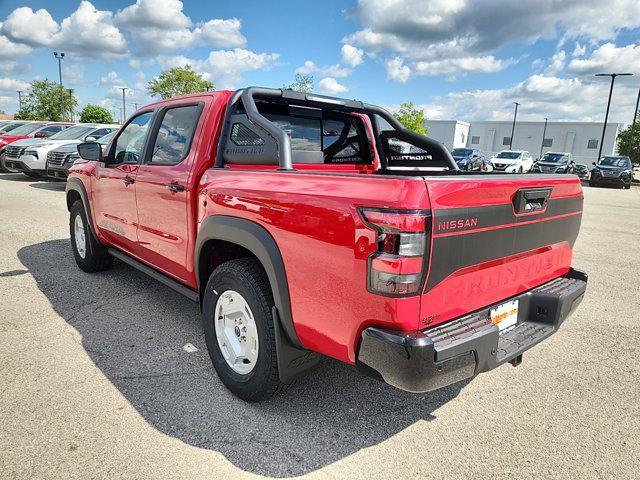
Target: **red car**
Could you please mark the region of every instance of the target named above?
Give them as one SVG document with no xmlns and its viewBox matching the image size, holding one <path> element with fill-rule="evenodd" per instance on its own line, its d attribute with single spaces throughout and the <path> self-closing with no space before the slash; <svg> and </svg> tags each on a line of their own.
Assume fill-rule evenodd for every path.
<svg viewBox="0 0 640 480">
<path fill-rule="evenodd" d="M 141 109 L 115 134 L 104 155 L 98 143 L 79 144 L 80 159 L 70 168 L 67 189 L 72 251 L 78 266 L 87 273 L 108 269 L 116 258 L 143 271 L 201 305 L 207 347 L 217 373 L 230 390 L 247 401 L 263 400 L 318 362 L 320 353 L 357 366 L 363 372 L 404 390 L 424 393 L 509 363 L 518 365 L 525 351 L 554 333 L 584 297 L 587 275 L 572 268 L 572 249 L 580 228 L 583 198 L 577 176 L 500 174 L 460 171 L 447 149 L 438 142 L 407 130 L 384 109 L 357 101 L 296 92 L 252 87 L 236 91 L 211 92 L 164 100 Z"/>
<path fill-rule="evenodd" d="M 47 138 L 60 131 L 73 125 L 73 123 L 57 122 L 49 122 L 44 121 L 40 122 L 28 122 L 0 136 L 0 172 L 8 172 L 13 171 L 5 166 L 4 159 L 5 150 L 7 145 L 19 140 L 27 138 Z"/>
</svg>

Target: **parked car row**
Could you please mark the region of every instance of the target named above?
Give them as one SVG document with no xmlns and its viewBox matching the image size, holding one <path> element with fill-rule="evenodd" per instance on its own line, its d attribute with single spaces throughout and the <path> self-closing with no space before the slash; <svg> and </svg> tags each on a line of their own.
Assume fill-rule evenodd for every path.
<svg viewBox="0 0 640 480">
<path fill-rule="evenodd" d="M 49 175 L 49 169 L 53 178 L 64 178 L 64 173 L 73 162 L 71 160 L 77 157 L 76 145 L 83 142 L 99 140 L 103 137 L 118 130 L 119 125 L 111 124 L 77 124 L 61 122 L 30 122 L 24 121 L 0 125 L 0 169 L 5 172 L 21 172 L 30 177 L 36 178 Z M 47 162 L 50 155 L 54 164 L 50 170 Z M 57 164 L 61 159 L 63 164 Z"/>
<path fill-rule="evenodd" d="M 582 180 L 589 181 L 590 186 L 605 185 L 617 185 L 629 189 L 633 180 L 634 168 L 629 157 L 625 156 L 603 156 L 598 163 L 594 162 L 591 169 L 586 165 L 576 163 L 571 153 L 567 152 L 547 152 L 539 159 L 534 161 L 530 152 L 522 150 L 502 150 L 487 160 L 484 154 L 480 149 L 459 147 L 451 150 L 451 154 L 457 164 L 459 169 L 465 171 L 481 171 L 488 172 L 492 171 L 510 173 L 524 173 L 575 174 Z"/>
</svg>

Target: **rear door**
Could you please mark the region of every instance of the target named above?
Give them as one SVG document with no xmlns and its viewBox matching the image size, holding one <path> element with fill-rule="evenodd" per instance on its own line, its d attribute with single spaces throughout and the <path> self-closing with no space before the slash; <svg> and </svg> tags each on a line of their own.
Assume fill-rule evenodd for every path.
<svg viewBox="0 0 640 480">
<path fill-rule="evenodd" d="M 573 176 L 551 175 L 488 175 L 425 178 L 431 204 L 432 224 L 431 232 L 432 244 L 427 275 L 421 303 L 421 328 L 463 315 L 504 300 L 565 274 L 571 266 L 572 248 L 577 237 L 581 221 L 583 198 L 579 179 Z"/>
<path fill-rule="evenodd" d="M 189 181 L 197 147 L 194 143 L 195 134 L 205 103 L 192 101 L 188 103 L 174 103 L 160 110 L 154 123 L 149 143 L 150 148 L 136 175 L 138 223 L 138 238 L 141 254 L 145 260 L 164 272 L 171 275 L 184 282 L 188 281 L 190 274 L 187 270 L 187 253 L 189 246 L 189 210 L 191 194 L 195 187 Z"/>
</svg>

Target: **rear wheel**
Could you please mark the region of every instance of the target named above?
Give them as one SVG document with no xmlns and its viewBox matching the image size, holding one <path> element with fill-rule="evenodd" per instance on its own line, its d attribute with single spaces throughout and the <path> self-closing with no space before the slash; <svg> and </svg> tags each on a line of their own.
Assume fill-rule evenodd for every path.
<svg viewBox="0 0 640 480">
<path fill-rule="evenodd" d="M 233 393 L 245 401 L 254 402 L 267 399 L 274 395 L 282 385 L 279 378 L 272 308 L 274 304 L 270 286 L 265 272 L 256 259 L 246 258 L 228 261 L 217 267 L 210 277 L 205 290 L 203 305 L 203 323 L 208 351 L 215 369 L 222 382 Z"/>
<path fill-rule="evenodd" d="M 98 242 L 91 231 L 82 201 L 78 200 L 72 206 L 70 212 L 70 235 L 72 248 L 75 260 L 79 268 L 86 272 L 90 273 L 109 269 L 113 264 L 114 259 L 108 252 L 106 247 Z"/>
</svg>

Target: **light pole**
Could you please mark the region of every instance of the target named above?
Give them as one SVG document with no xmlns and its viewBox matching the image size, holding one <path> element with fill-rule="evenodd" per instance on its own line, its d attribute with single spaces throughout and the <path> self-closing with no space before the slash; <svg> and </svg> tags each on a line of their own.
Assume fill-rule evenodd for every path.
<svg viewBox="0 0 640 480">
<path fill-rule="evenodd" d="M 512 149 L 513 139 L 516 121 L 517 116 L 518 106 L 521 105 L 517 102 L 514 102 L 515 106 L 514 118 L 513 119 L 512 130 L 510 140 L 509 147 L 510 151 Z"/>
<path fill-rule="evenodd" d="M 544 142 L 546 134 L 548 119 L 549 118 L 545 117 L 544 129 L 543 130 L 542 142 L 540 151 L 539 158 L 540 159 L 542 158 L 542 154 L 544 146 Z"/>
<path fill-rule="evenodd" d="M 64 112 L 64 93 L 62 81 L 61 66 L 61 62 L 63 58 L 64 60 L 65 54 L 64 52 L 57 53 L 59 52 L 52 52 L 54 53 L 54 57 L 58 60 L 59 68 L 59 79 L 61 102 L 61 118 Z"/>
<path fill-rule="evenodd" d="M 596 164 L 600 160 L 602 153 L 603 144 L 605 136 L 606 129 L 608 117 L 612 95 L 615 79 L 616 77 L 621 76 L 632 76 L 632 73 L 623 73 L 619 74 L 615 73 L 601 73 L 594 76 L 598 77 L 609 76 L 611 77 L 611 82 L 610 89 L 607 106 L 605 116 L 602 134 L 601 140 L 600 142 L 598 155 L 596 159 Z"/>
<path fill-rule="evenodd" d="M 19 105 L 19 110 L 23 109 L 22 108 L 22 95 L 23 91 L 19 90 L 16 92 L 18 93 Z"/>
<path fill-rule="evenodd" d="M 73 89 L 68 89 L 70 102 L 70 117 L 69 119 L 72 123 L 74 118 L 73 111 Z"/>
<path fill-rule="evenodd" d="M 638 109 L 640 102 L 640 89 L 639 89 L 635 108 L 633 121 L 631 129 L 631 146 L 635 145 L 634 137 L 635 133 L 635 127 L 638 114 Z"/>
<path fill-rule="evenodd" d="M 126 112 L 125 95 L 125 91 L 129 89 L 126 87 L 120 87 L 120 88 L 122 91 L 122 116 L 123 122 L 122 122 L 124 125 L 126 118 Z"/>
</svg>

